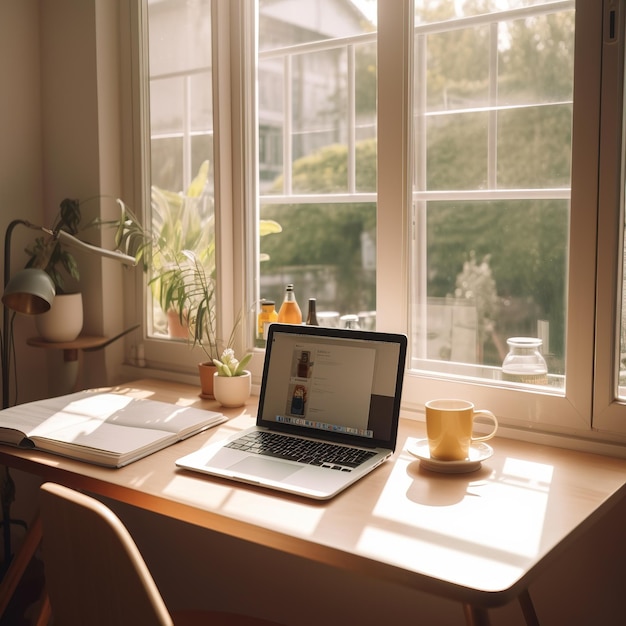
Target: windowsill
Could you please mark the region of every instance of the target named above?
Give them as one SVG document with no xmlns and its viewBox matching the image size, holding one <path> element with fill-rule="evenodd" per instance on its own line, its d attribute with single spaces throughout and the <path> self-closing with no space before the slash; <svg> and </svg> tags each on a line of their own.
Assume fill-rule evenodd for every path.
<svg viewBox="0 0 626 626">
<path fill-rule="evenodd" d="M 534 427 L 528 427 L 501 423 L 498 430 L 498 436 L 505 438 L 578 451 L 598 454 L 620 458 L 626 458 L 626 439 L 615 436 L 612 440 L 608 435 L 591 430 L 586 436 L 576 433 L 552 432 Z M 146 378 L 152 378 L 195 385 L 199 385 L 198 376 L 190 373 L 174 372 L 124 364 L 119 371 L 120 377 L 128 381 Z M 423 411 L 410 408 L 403 407 L 401 413 L 403 418 L 418 421 L 424 421 Z M 259 386 L 258 382 L 252 386 L 252 395 L 259 396 Z"/>
<path fill-rule="evenodd" d="M 526 389 L 546 391 L 552 393 L 563 394 L 565 387 L 565 377 L 560 374 L 547 374 L 548 383 L 546 386 L 528 385 L 504 381 L 501 367 L 444 361 L 413 359 L 412 366 L 417 373 L 424 373 L 428 375 L 441 376 L 448 378 L 481 382 L 487 381 L 516 389 Z"/>
<path fill-rule="evenodd" d="M 498 437 L 578 451 L 597 454 L 619 458 L 626 458 L 626 438 L 615 435 L 593 431 L 586 433 L 575 432 L 570 433 L 554 431 L 539 428 L 535 425 L 531 427 L 529 426 L 511 424 L 499 422 Z M 425 422 L 423 410 L 402 407 L 402 418 Z M 480 432 L 480 424 L 476 430 Z"/>
<path fill-rule="evenodd" d="M 118 369 L 119 378 L 125 381 L 130 381 L 142 379 L 156 379 L 188 384 L 197 386 L 199 389 L 199 378 L 197 372 L 172 371 L 146 367 L 141 367 L 125 363 Z M 260 388 L 259 382 L 255 382 L 253 377 L 252 386 L 252 395 L 258 396 Z"/>
</svg>

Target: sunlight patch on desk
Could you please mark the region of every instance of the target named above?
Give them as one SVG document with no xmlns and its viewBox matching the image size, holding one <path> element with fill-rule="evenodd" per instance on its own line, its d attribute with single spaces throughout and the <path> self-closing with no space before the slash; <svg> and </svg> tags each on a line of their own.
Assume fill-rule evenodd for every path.
<svg viewBox="0 0 626 626">
<path fill-rule="evenodd" d="M 547 491 L 553 479 L 554 467 L 548 464 L 528 461 L 511 457 L 507 457 L 500 473 L 501 479 L 517 485 L 542 491 Z"/>
<path fill-rule="evenodd" d="M 380 561 L 399 566 L 442 581 L 484 591 L 495 592 L 507 589 L 515 583 L 525 571 L 524 562 L 511 562 L 489 557 L 489 552 L 484 553 L 468 552 L 462 549 L 418 537 L 410 539 L 403 533 L 395 533 L 375 528 L 365 528 L 358 544 L 358 551 Z"/>
<path fill-rule="evenodd" d="M 197 477 L 191 477 L 184 475 L 176 475 L 163 489 L 164 496 L 165 495 L 173 500 L 178 500 L 196 507 L 208 510 L 220 509 L 229 498 L 233 490 L 232 486 L 224 485 L 218 482 L 207 480 L 198 481 Z"/>
<path fill-rule="evenodd" d="M 322 507 L 314 507 L 307 503 L 277 498 L 268 498 L 266 494 L 257 493 L 256 491 L 241 489 L 233 492 L 232 496 L 222 507 L 221 512 L 243 520 L 249 521 L 266 528 L 274 530 L 294 532 L 294 528 L 298 529 L 296 534 L 306 537 L 314 534 L 325 511 Z"/>
<path fill-rule="evenodd" d="M 268 492 L 261 493 L 251 489 L 243 488 L 235 483 L 228 484 L 208 478 L 179 474 L 163 488 L 164 495 L 170 498 L 201 509 L 230 517 L 272 530 L 293 532 L 294 527 L 298 529 L 298 534 L 304 537 L 313 535 L 324 513 L 324 508 L 312 506 L 305 502 L 298 502 L 277 498 L 268 498 Z"/>
<path fill-rule="evenodd" d="M 545 518 L 549 495 L 548 485 L 544 481 L 548 476 L 547 470 L 535 464 L 503 463 L 510 474 L 496 468 L 479 473 L 447 475 L 424 471 L 419 468 L 419 463 L 407 455 L 400 455 L 373 510 L 373 515 L 381 520 L 381 525 L 391 529 L 395 523 L 399 537 L 407 534 L 433 542 L 442 550 L 453 544 L 471 559 L 480 559 L 482 555 L 492 553 L 495 560 L 501 560 L 505 568 L 509 562 L 536 558 L 542 549 Z M 452 506 L 456 514 L 449 515 Z"/>
<path fill-rule="evenodd" d="M 118 387 L 111 389 L 112 392 L 139 399 L 147 399 L 155 397 L 155 392 L 151 390 L 144 389 L 140 389 L 135 387 Z"/>
</svg>

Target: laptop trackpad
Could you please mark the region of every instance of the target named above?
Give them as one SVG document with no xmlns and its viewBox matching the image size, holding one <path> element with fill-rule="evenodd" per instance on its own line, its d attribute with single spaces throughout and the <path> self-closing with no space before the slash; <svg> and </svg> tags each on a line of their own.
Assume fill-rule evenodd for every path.
<svg viewBox="0 0 626 626">
<path fill-rule="evenodd" d="M 252 475 L 253 477 L 262 478 L 273 480 L 280 480 L 298 471 L 303 468 L 297 466 L 282 462 L 260 457 L 248 457 L 230 466 L 229 469 L 239 472 Z"/>
</svg>

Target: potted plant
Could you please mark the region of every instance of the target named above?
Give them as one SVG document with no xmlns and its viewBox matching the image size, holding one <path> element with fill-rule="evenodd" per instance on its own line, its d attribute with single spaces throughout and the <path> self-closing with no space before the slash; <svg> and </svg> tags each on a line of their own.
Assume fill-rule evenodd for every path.
<svg viewBox="0 0 626 626">
<path fill-rule="evenodd" d="M 41 268 L 50 276 L 55 288 L 55 297 L 49 312 L 36 316 L 35 322 L 41 337 L 52 342 L 72 342 L 81 332 L 83 323 L 83 306 L 82 295 L 78 287 L 80 276 L 78 264 L 76 259 L 62 237 L 58 237 L 59 233 L 64 232 L 72 236 L 78 243 L 82 240 L 76 235 L 91 228 L 101 228 L 107 226 L 119 227 L 127 211 L 123 202 L 118 198 L 103 196 L 95 196 L 81 203 L 78 199 L 65 198 L 60 204 L 60 209 L 50 228 L 41 229 L 46 233 L 37 237 L 32 245 L 24 250 L 29 256 L 25 268 Z M 115 201 L 121 210 L 122 219 L 106 220 L 96 217 L 83 226 L 82 221 L 81 204 L 99 198 L 107 198 Z M 73 282 L 68 285 L 68 279 Z"/>
<path fill-rule="evenodd" d="M 38 267 L 44 269 L 50 276 L 55 286 L 56 295 L 50 310 L 34 319 L 40 336 L 49 341 L 57 342 L 72 341 L 79 335 L 83 325 L 83 308 L 81 291 L 67 291 L 66 279 L 70 278 L 77 282 L 80 278 L 79 268 L 75 258 L 68 249 L 52 236 L 41 236 L 36 238 L 34 244 L 26 249 L 29 259 L 25 267 Z M 52 232 L 63 230 L 74 236 L 79 232 L 81 223 L 81 212 L 79 200 L 66 198 L 60 204 L 60 209 L 51 228 Z"/>
<path fill-rule="evenodd" d="M 153 222 L 157 230 L 145 230 L 126 207 L 116 235 L 116 245 L 135 255 L 149 273 L 148 284 L 159 312 L 169 317 L 169 327 L 175 320 L 185 333 L 176 335 L 185 337 L 193 347 L 199 346 L 206 357 L 199 365 L 203 397 L 213 398 L 213 375 L 215 368 L 213 360 L 220 357 L 220 347 L 230 347 L 234 338 L 234 329 L 227 342 L 220 341 L 217 335 L 214 228 L 213 215 L 205 216 L 204 227 L 192 217 L 196 212 L 190 199 L 199 198 L 206 181 L 206 170 L 203 166 L 184 196 L 153 189 L 153 210 L 158 216 Z M 180 234 L 183 227 L 188 227 L 191 231 L 186 235 Z M 205 369 L 209 370 L 207 374 L 203 375 Z"/>
<path fill-rule="evenodd" d="M 213 276 L 215 269 L 215 220 L 213 208 L 213 197 L 209 187 L 209 161 L 203 161 L 195 178 L 184 192 L 176 193 L 153 186 L 151 192 L 152 222 L 152 245 L 149 256 L 152 292 L 160 308 L 160 313 L 165 315 L 167 331 L 170 336 L 186 337 L 185 311 L 180 309 L 177 297 L 177 269 L 185 260 L 186 252 L 190 252 L 203 267 L 206 275 Z M 158 319 L 159 310 L 154 317 Z M 169 284 L 170 279 L 175 285 Z"/>
<path fill-rule="evenodd" d="M 205 161 L 200 167 L 196 176 L 184 192 L 177 193 L 153 187 L 151 191 L 152 220 L 150 229 L 144 228 L 128 208 L 123 206 L 122 218 L 117 225 L 116 244 L 143 264 L 149 276 L 148 283 L 154 301 L 153 318 L 158 326 L 163 319 L 161 330 L 169 335 L 186 338 L 192 346 L 200 346 L 206 357 L 199 366 L 203 396 L 213 398 L 214 360 L 219 360 L 222 349 L 232 347 L 235 331 L 241 319 L 238 319 L 228 340 L 220 340 L 217 335 L 215 261 L 215 221 L 213 209 L 213 198 L 209 184 L 209 162 Z M 260 220 L 260 236 L 281 232 L 281 226 L 272 220 Z M 203 370 L 209 370 L 204 384 Z M 178 333 L 172 330 L 175 325 L 179 328 Z"/>
<path fill-rule="evenodd" d="M 152 186 L 151 195 L 152 217 L 150 228 L 145 228 L 127 207 L 123 207 L 123 214 L 117 226 L 116 246 L 134 255 L 148 273 L 148 283 L 153 299 L 153 318 L 156 329 L 171 336 L 187 339 L 191 345 L 201 347 L 206 357 L 200 365 L 200 370 L 209 366 L 208 384 L 203 386 L 201 395 L 212 398 L 212 385 L 215 368 L 212 360 L 219 357 L 223 342 L 217 339 L 218 328 L 216 317 L 215 250 L 213 199 L 208 186 L 209 162 L 205 161 L 186 191 L 178 193 Z M 225 346 L 229 348 L 234 337 L 233 332 Z"/>
<path fill-rule="evenodd" d="M 233 348 L 226 348 L 219 359 L 214 359 L 213 362 L 218 370 L 214 374 L 213 388 L 215 399 L 221 404 L 226 407 L 235 407 L 242 406 L 250 396 L 251 388 L 251 373 L 245 367 L 253 356 L 250 353 L 244 356 L 240 362 L 236 357 Z"/>
</svg>

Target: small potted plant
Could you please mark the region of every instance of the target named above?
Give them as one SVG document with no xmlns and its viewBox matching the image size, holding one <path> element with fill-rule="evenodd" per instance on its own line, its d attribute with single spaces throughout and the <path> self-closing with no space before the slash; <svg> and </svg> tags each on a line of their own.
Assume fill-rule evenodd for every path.
<svg viewBox="0 0 626 626">
<path fill-rule="evenodd" d="M 245 367 L 252 357 L 252 353 L 246 354 L 240 361 L 236 357 L 233 348 L 226 348 L 222 353 L 220 359 L 212 359 L 217 370 L 214 374 L 214 385 L 213 390 L 215 398 L 221 404 L 226 407 L 235 407 L 242 406 L 250 396 L 251 390 L 251 373 Z"/>
</svg>

